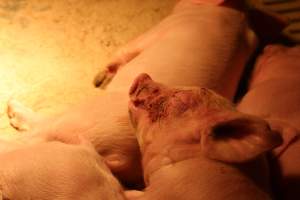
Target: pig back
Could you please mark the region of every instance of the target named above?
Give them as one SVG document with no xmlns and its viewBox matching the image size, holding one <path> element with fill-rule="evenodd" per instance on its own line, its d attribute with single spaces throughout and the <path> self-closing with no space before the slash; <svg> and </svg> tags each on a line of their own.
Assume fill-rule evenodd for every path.
<svg viewBox="0 0 300 200">
<path fill-rule="evenodd" d="M 268 118 L 283 120 L 300 130 L 300 52 L 300 47 L 296 47 L 290 48 L 278 45 L 269 45 L 264 50 L 262 55 L 258 59 L 255 66 L 249 86 L 249 90 L 242 100 L 239 105 L 239 109 L 250 114 L 253 114 Z"/>
<path fill-rule="evenodd" d="M 147 48 L 139 55 L 118 72 L 114 79 L 108 87 L 108 89 L 113 89 L 123 87 L 128 88 L 132 80 L 140 73 L 147 73 L 155 79 L 165 84 L 177 86 L 198 86 L 207 87 L 213 89 L 229 98 L 233 96 L 244 65 L 255 46 L 256 42 L 254 34 L 248 27 L 247 20 L 244 14 L 238 11 L 229 8 L 213 6 L 195 5 L 186 8 L 178 9 L 171 15 L 162 22 L 166 28 L 161 34 L 159 41 Z"/>
</svg>

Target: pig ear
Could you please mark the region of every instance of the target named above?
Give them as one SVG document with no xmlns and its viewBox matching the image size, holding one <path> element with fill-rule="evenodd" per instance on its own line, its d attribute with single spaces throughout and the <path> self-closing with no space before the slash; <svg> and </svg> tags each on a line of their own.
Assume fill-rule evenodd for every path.
<svg viewBox="0 0 300 200">
<path fill-rule="evenodd" d="M 202 150 L 207 157 L 218 160 L 226 162 L 236 163 L 240 163 L 248 161 L 253 159 L 261 154 L 274 148 L 282 143 L 281 137 L 278 133 L 271 131 L 269 125 L 263 120 L 257 118 L 251 117 L 245 116 L 247 117 L 240 117 L 215 124 L 214 126 L 206 130 L 201 141 Z"/>
</svg>

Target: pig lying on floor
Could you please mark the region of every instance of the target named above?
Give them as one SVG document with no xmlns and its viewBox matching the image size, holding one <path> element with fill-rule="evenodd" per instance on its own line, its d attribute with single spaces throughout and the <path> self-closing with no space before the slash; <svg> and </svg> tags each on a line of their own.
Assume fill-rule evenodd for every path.
<svg viewBox="0 0 300 200">
<path fill-rule="evenodd" d="M 281 144 L 282 139 L 279 133 L 271 131 L 267 122 L 259 118 L 238 112 L 226 99 L 205 88 L 181 89 L 173 89 L 152 81 L 148 75 L 142 74 L 135 81 L 131 87 L 129 109 L 132 123 L 135 128 L 142 155 L 142 162 L 146 184 L 145 192 L 136 194 L 132 193 L 133 199 L 144 200 L 187 200 L 234 200 L 238 199 L 247 200 L 262 200 L 271 199 L 268 176 L 268 168 L 264 155 L 264 153 Z"/>
<path fill-rule="evenodd" d="M 70 144 L 79 134 L 89 139 L 106 161 L 109 167 L 120 180 L 129 184 L 142 182 L 138 145 L 128 118 L 127 112 L 128 92 L 131 83 L 138 73 L 145 72 L 166 84 L 174 86 L 180 85 L 185 86 L 201 86 L 213 89 L 230 99 L 232 99 L 245 64 L 256 46 L 257 41 L 253 31 L 249 28 L 246 15 L 242 11 L 232 8 L 223 1 L 206 1 L 182 0 L 177 5 L 173 12 L 157 26 L 122 49 L 124 54 L 117 55 L 111 63 L 109 69 L 114 74 L 114 68 L 118 68 L 122 65 L 127 64 L 119 70 L 107 88 L 104 95 L 85 101 L 83 104 L 57 116 L 46 118 L 42 118 L 38 116 L 14 101 L 9 102 L 8 112 L 12 125 L 18 129 L 27 131 L 25 135 L 44 138 L 55 137 Z M 239 0 L 228 1 L 233 7 Z"/>
<path fill-rule="evenodd" d="M 230 99 L 235 95 L 236 89 L 246 62 L 251 54 L 255 49 L 257 44 L 257 40 L 256 36 L 248 24 L 247 15 L 239 8 L 243 1 L 237 0 L 181 0 L 177 4 L 172 13 L 155 27 L 131 42 L 119 50 L 108 65 L 106 73 L 102 73 L 95 79 L 96 85 L 106 82 L 105 77 L 113 78 L 113 81 L 107 86 L 107 90 L 125 89 L 127 91 L 131 83 L 138 74 L 142 73 L 146 73 L 166 84 L 188 86 L 203 86 L 213 89 L 222 95 Z"/>
<path fill-rule="evenodd" d="M 3 200 L 91 200 L 123 200 L 125 199 L 122 187 L 104 163 L 103 159 L 100 157 L 91 144 L 83 139 L 79 139 L 77 145 L 66 144 L 56 141 L 41 142 L 38 144 L 31 145 L 27 143 L 11 143 L 2 141 L 0 144 L 0 149 L 4 150 L 2 145 L 11 148 L 5 152 L 0 151 L 0 199 Z"/>
<path fill-rule="evenodd" d="M 267 46 L 257 62 L 251 79 L 248 93 L 242 99 L 237 108 L 243 112 L 263 117 L 271 123 L 271 127 L 276 131 L 281 132 L 285 143 L 274 152 L 277 161 L 279 165 L 279 171 L 273 176 L 280 176 L 276 178 L 281 189 L 283 199 L 293 200 L 300 198 L 300 139 L 299 135 L 300 125 L 300 46 L 291 48 L 277 45 Z M 275 163 L 272 164 L 274 168 Z"/>
</svg>

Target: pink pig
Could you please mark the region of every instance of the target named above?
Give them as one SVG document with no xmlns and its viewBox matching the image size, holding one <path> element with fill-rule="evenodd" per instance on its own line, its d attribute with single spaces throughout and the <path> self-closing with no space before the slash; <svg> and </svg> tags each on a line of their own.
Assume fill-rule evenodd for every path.
<svg viewBox="0 0 300 200">
<path fill-rule="evenodd" d="M 30 144 L 31 141 L 22 140 L 11 142 L 7 142 L 1 141 L 0 146 L 0 200 L 75 200 L 125 200 L 124 192 L 120 184 L 105 164 L 103 158 L 99 156 L 91 144 L 83 139 L 80 139 L 76 145 L 66 144 L 56 141 L 41 142 L 37 144 Z"/>
<path fill-rule="evenodd" d="M 269 121 L 273 130 L 281 132 L 285 142 L 278 148 L 274 152 L 275 158 L 272 166 L 274 169 L 277 161 L 279 165 L 279 169 L 274 175 L 281 190 L 284 199 L 295 199 L 300 196 L 299 187 L 300 189 L 300 142 L 299 138 L 300 122 L 300 46 L 290 48 L 278 45 L 272 45 L 266 47 L 257 62 L 250 83 L 249 90 L 238 105 L 238 109 L 243 112 L 260 116 Z"/>
<path fill-rule="evenodd" d="M 155 82 L 146 74 L 141 74 L 134 82 L 130 90 L 130 97 L 129 110 L 132 123 L 135 128 L 141 150 L 145 181 L 147 186 L 144 193 L 132 193 L 133 199 L 144 200 L 164 200 L 169 199 L 178 200 L 182 199 L 197 200 L 239 199 L 248 200 L 262 200 L 271 199 L 268 175 L 268 167 L 264 153 L 281 144 L 282 140 L 280 134 L 272 131 L 266 121 L 256 117 L 238 112 L 229 101 L 206 88 L 173 89 Z"/>
</svg>

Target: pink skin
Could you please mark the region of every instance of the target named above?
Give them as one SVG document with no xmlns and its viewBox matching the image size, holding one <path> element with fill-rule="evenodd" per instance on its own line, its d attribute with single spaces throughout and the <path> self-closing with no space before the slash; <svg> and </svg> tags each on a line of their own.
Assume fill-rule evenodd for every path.
<svg viewBox="0 0 300 200">
<path fill-rule="evenodd" d="M 300 54 L 300 46 L 291 48 L 277 45 L 272 45 L 266 47 L 263 53 L 259 58 L 255 66 L 254 72 L 251 79 L 248 93 L 243 98 L 239 104 L 238 109 L 244 112 L 260 116 L 270 121 L 273 129 L 281 132 L 284 139 L 284 144 L 274 152 L 276 160 L 279 164 L 281 175 L 281 177 L 277 177 L 282 190 L 284 199 L 294 199 L 300 195 L 299 189 L 300 185 L 300 157 L 299 159 L 300 149 L 299 133 L 300 127 Z"/>
<path fill-rule="evenodd" d="M 54 117 L 44 118 L 35 116 L 33 112 L 13 101 L 9 102 L 8 113 L 13 126 L 27 133 L 27 137 L 34 138 L 36 137 L 43 141 L 52 138 L 58 138 L 67 143 L 73 143 L 80 134 L 90 140 L 100 154 L 104 156 L 106 162 L 115 175 L 123 182 L 130 184 L 142 182 L 141 169 L 139 161 L 140 157 L 138 149 L 138 145 L 128 118 L 127 106 L 128 98 L 127 93 L 132 81 L 139 73 L 144 72 L 148 73 L 156 79 L 166 84 L 176 86 L 204 86 L 215 90 L 232 100 L 245 63 L 256 46 L 256 37 L 248 26 L 245 13 L 228 7 L 201 4 L 186 0 L 179 2 L 173 12 L 165 19 L 155 27 L 124 47 L 112 60 L 108 67 L 107 73 L 97 77 L 98 82 L 104 77 L 108 78 L 114 76 L 112 82 L 108 85 L 104 95 L 98 96 L 86 101 L 81 105 Z"/>
<path fill-rule="evenodd" d="M 0 158 L 1 162 L 0 169 L 0 199 L 25 200 L 25 199 L 40 200 L 51 200 L 55 199 L 66 200 L 72 200 L 76 199 L 81 200 L 124 200 L 125 198 L 122 187 L 104 163 L 102 158 L 99 156 L 90 143 L 82 140 L 76 145 L 65 144 L 57 141 L 46 142 L 33 145 L 29 145 L 24 143 L 16 145 L 6 153 L 0 153 Z"/>
<path fill-rule="evenodd" d="M 155 82 L 146 74 L 141 74 L 134 82 L 130 90 L 129 110 L 132 123 L 135 128 L 141 151 L 144 176 L 147 186 L 144 194 L 139 194 L 138 199 L 146 200 L 155 199 L 176 199 L 203 200 L 208 199 L 212 200 L 223 199 L 270 199 L 268 173 L 268 167 L 264 157 L 264 153 L 281 144 L 282 140 L 280 134 L 271 131 L 267 122 L 256 117 L 238 112 L 226 99 L 205 88 L 173 89 Z"/>
<path fill-rule="evenodd" d="M 120 98 L 120 92 L 110 92 L 103 95 L 99 94 L 97 98 L 92 98 L 88 99 L 82 104 L 55 116 L 43 117 L 35 113 L 14 100 L 9 101 L 8 108 L 8 115 L 10 118 L 11 124 L 23 133 L 20 137 L 17 142 L 25 140 L 33 143 L 37 143 L 54 140 L 58 140 L 70 144 L 74 144 L 78 143 L 78 136 L 82 136 L 91 142 L 96 149 L 98 153 L 104 157 L 106 163 L 117 177 L 128 186 L 135 184 L 142 184 L 143 181 L 141 175 L 142 173 L 140 165 L 140 154 L 138 149 L 138 145 L 128 118 L 126 102 L 115 100 Z M 9 148 L 8 144 L 5 148 Z M 24 127 L 30 129 L 23 129 Z M 109 101 L 109 107 L 107 105 Z"/>
<path fill-rule="evenodd" d="M 241 11 L 223 6 L 211 5 L 203 4 L 188 0 L 184 0 L 179 2 L 170 15 L 149 31 L 139 37 L 126 45 L 115 55 L 107 66 L 107 73 L 101 73 L 96 78 L 96 84 L 100 84 L 107 75 L 108 79 L 113 78 L 113 81 L 107 86 L 107 90 L 128 90 L 133 79 L 140 73 L 146 73 L 165 84 L 176 86 L 205 86 L 216 91 L 222 95 L 230 99 L 234 96 L 240 76 L 246 62 L 256 46 L 257 41 L 253 31 L 249 28 L 245 14 Z M 208 3 L 215 1 L 206 1 Z"/>
</svg>

